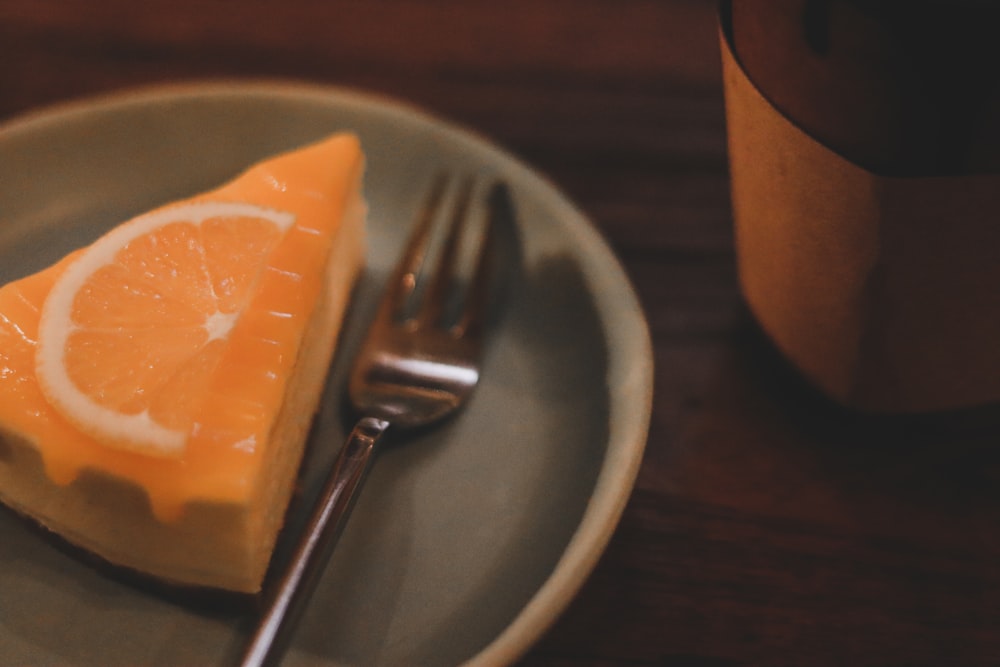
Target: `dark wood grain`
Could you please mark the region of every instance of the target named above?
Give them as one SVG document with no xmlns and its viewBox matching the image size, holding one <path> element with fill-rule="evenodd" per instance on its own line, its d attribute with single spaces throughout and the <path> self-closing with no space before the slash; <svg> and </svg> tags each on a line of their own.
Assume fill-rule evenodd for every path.
<svg viewBox="0 0 1000 667">
<path fill-rule="evenodd" d="M 789 371 L 756 329 L 740 298 L 734 270 L 715 3 L 708 0 L 546 0 L 478 1 L 178 0 L 75 2 L 68 0 L 0 0 L 0 120 L 55 102 L 137 85 L 205 77 L 282 77 L 360 87 L 410 101 L 490 136 L 544 172 L 590 216 L 619 255 L 647 311 L 655 348 L 656 390 L 647 452 L 633 496 L 609 548 L 576 600 L 522 662 L 525 667 L 630 667 L 662 665 L 1000 665 L 1000 419 L 991 409 L 945 418 L 869 420 L 830 407 Z"/>
</svg>

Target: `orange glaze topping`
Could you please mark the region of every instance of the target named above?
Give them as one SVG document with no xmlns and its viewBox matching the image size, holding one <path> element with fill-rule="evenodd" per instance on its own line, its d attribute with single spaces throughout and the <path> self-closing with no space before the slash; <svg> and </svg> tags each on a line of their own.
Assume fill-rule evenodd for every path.
<svg viewBox="0 0 1000 667">
<path fill-rule="evenodd" d="M 74 253 L 50 268 L 0 287 L 0 424 L 34 444 L 40 453 L 48 476 L 57 484 L 69 484 L 86 468 L 135 482 L 147 491 L 155 515 L 162 520 L 175 519 L 190 500 L 241 502 L 251 494 L 261 475 L 262 454 L 279 411 L 306 326 L 320 293 L 328 251 L 361 170 L 363 160 L 356 137 L 338 134 L 329 139 L 260 163 L 229 184 L 183 202 L 243 202 L 294 214 L 294 223 L 275 238 L 248 279 L 248 266 L 237 257 L 217 271 L 231 271 L 234 280 L 249 281 L 252 291 L 244 309 L 224 338 L 211 341 L 204 347 L 205 365 L 177 383 L 190 382 L 189 391 L 177 393 L 192 404 L 188 437 L 180 457 L 159 457 L 108 446 L 77 428 L 45 396 L 34 373 L 40 313 L 50 291 L 81 251 Z"/>
</svg>

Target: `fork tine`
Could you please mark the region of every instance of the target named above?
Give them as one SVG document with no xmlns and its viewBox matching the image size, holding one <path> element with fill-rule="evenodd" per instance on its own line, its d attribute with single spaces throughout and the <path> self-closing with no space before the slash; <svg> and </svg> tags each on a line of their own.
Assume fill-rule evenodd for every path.
<svg viewBox="0 0 1000 667">
<path fill-rule="evenodd" d="M 451 333 L 456 336 L 478 336 L 484 327 L 490 299 L 490 285 L 493 277 L 495 256 L 494 247 L 497 241 L 497 228 L 501 221 L 512 214 L 512 206 L 508 189 L 505 183 L 499 181 L 491 187 L 487 201 L 488 210 L 484 227 L 483 235 L 472 279 L 461 314 Z"/>
<path fill-rule="evenodd" d="M 440 321 L 444 315 L 451 286 L 458 252 L 471 205 L 474 182 L 473 177 L 466 177 L 461 184 L 452 209 L 452 215 L 449 225 L 448 233 L 426 292 L 423 297 L 421 309 L 415 318 L 420 324 L 431 325 Z"/>
<path fill-rule="evenodd" d="M 433 230 L 436 213 L 440 208 L 449 178 L 447 173 L 441 173 L 437 177 L 419 213 L 415 228 L 408 240 L 401 259 L 390 279 L 387 295 L 383 303 L 383 315 L 392 316 L 401 311 L 415 290 L 417 277 L 424 260 L 429 239 Z"/>
</svg>

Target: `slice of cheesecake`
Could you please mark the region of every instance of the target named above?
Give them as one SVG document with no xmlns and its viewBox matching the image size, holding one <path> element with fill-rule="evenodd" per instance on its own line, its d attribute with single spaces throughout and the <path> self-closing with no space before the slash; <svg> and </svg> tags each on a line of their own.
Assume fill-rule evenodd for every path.
<svg viewBox="0 0 1000 667">
<path fill-rule="evenodd" d="M 171 583 L 252 592 L 259 591 L 289 501 L 353 285 L 365 262 L 365 206 L 361 192 L 363 156 L 355 136 L 341 134 L 259 163 L 228 184 L 129 220 L 50 268 L 0 288 L 0 501 L 69 541 L 109 562 Z"/>
</svg>

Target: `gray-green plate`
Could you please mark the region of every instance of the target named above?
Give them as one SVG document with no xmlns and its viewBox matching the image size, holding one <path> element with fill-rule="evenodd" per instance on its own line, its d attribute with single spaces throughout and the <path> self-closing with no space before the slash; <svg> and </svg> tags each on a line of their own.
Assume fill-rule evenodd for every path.
<svg viewBox="0 0 1000 667">
<path fill-rule="evenodd" d="M 351 419 L 343 410 L 344 368 L 431 177 L 442 168 L 485 170 L 508 179 L 516 205 L 522 262 L 489 353 L 482 382 L 467 410 L 437 429 L 387 449 L 378 461 L 284 661 L 288 665 L 496 665 L 512 663 L 542 634 L 577 592 L 608 542 L 635 480 L 645 442 L 653 392 L 651 347 L 643 312 L 619 264 L 587 220 L 557 189 L 517 159 L 469 132 L 390 100 L 338 89 L 269 82 L 229 82 L 160 87 L 67 104 L 14 120 L 0 127 L 0 279 L 7 281 L 42 268 L 117 223 L 153 206 L 215 186 L 260 158 L 346 128 L 359 134 L 368 157 L 366 193 L 370 203 L 370 260 L 323 403 L 304 472 L 305 497 L 313 494 Z M 61 549 L 6 511 L 0 511 L 0 649 L 5 665 L 230 665 L 247 633 L 247 616 L 156 594 L 93 568 L 72 552 Z"/>
</svg>

